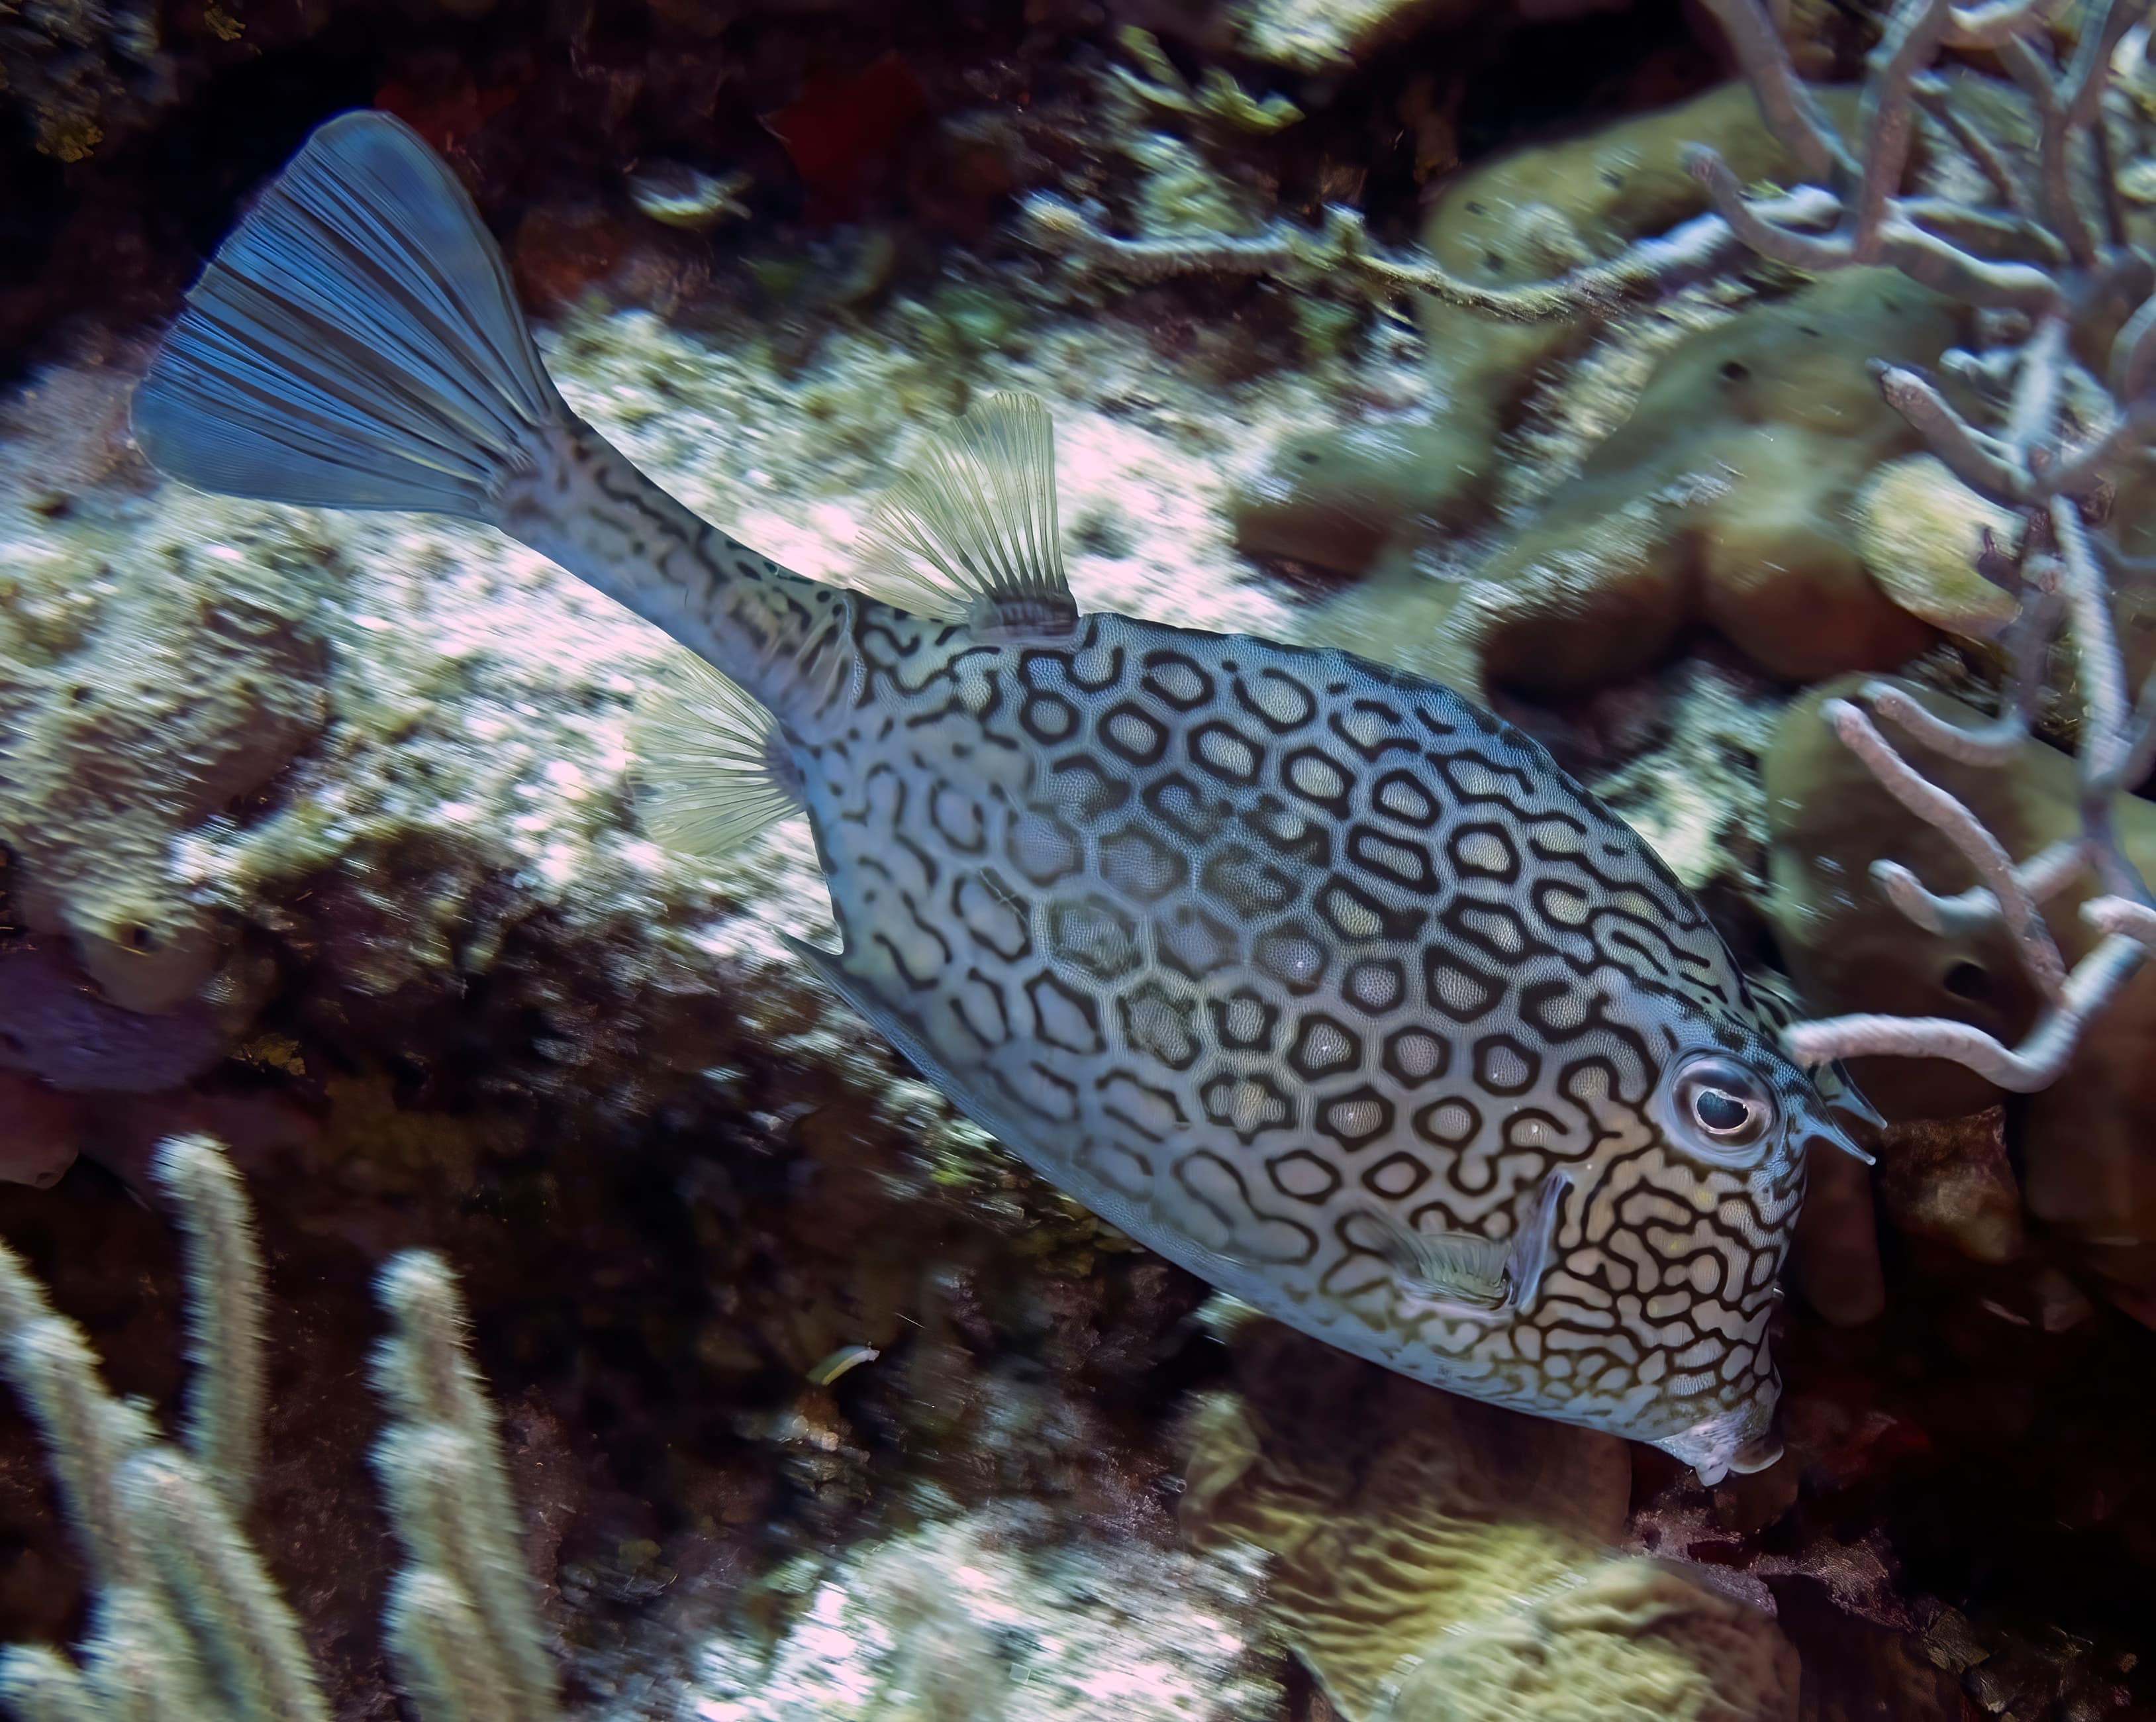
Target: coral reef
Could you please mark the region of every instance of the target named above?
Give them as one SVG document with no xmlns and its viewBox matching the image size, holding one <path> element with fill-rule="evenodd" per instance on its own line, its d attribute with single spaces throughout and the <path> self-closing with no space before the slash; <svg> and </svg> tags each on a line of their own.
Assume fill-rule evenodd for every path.
<svg viewBox="0 0 2156 1722">
<path fill-rule="evenodd" d="M 62 551 L 44 528 L 80 476 L 46 470 L 0 553 L 10 572 L 0 583 L 0 835 L 14 857 L 8 887 L 21 925 L 63 941 L 109 1002 L 125 1010 L 157 1015 L 198 1001 L 228 955 L 223 931 L 170 866 L 175 844 L 210 825 L 253 819 L 275 779 L 317 738 L 325 716 L 323 647 L 310 625 L 316 565 L 304 542 L 291 542 L 264 568 L 219 536 L 209 517 L 177 520 L 164 555 L 150 560 L 124 533 L 94 533 Z"/>
<path fill-rule="evenodd" d="M 1224 1315 L 1240 1391 L 1204 1401 L 1190 1421 L 1183 1524 L 1203 1544 L 1249 1541 L 1270 1555 L 1266 1596 L 1284 1632 L 1348 1722 L 1644 1714 L 1771 1722 L 1796 1717 L 1796 1654 L 1764 1614 L 1713 1587 L 1702 1573 L 1620 1553 L 1631 1470 L 1623 1445 L 1605 1437 L 1479 1405 L 1381 1372 L 1266 1321 Z"/>
<path fill-rule="evenodd" d="M 2124 3 L 2087 11 L 2070 42 L 2054 48 L 2041 14 L 2016 6 L 1972 20 L 1942 0 L 1906 0 L 1868 62 L 1861 152 L 1851 150 L 1800 84 L 1759 0 L 1714 0 L 1713 10 L 1774 129 L 1835 207 L 1830 233 L 1798 231 L 1748 195 L 1741 179 L 1711 146 L 1693 151 L 1686 163 L 1729 229 L 1764 258 L 1819 274 L 1886 265 L 1980 313 L 1990 346 L 1950 356 L 1967 401 L 1959 404 L 1921 370 L 1881 362 L 1881 394 L 1958 478 L 2023 525 L 2011 551 L 1986 543 L 1977 571 L 2017 597 L 2001 715 L 1991 724 L 1958 727 L 1883 683 L 1864 694 L 1896 727 L 1962 763 L 1999 768 L 2015 761 L 2041 701 L 2044 665 L 2055 634 L 2070 641 L 2078 682 L 2074 827 L 2038 853 L 2017 860 L 1967 802 L 1918 773 L 1858 703 L 1836 699 L 1823 709 L 1836 733 L 1898 804 L 1943 836 L 1981 881 L 1958 899 L 1940 898 L 1905 867 L 1881 861 L 1874 876 L 1898 911 L 1927 931 L 1959 932 L 1995 919 L 2043 1010 L 2020 1046 L 1946 1015 L 1919 1018 L 1870 1010 L 1792 1026 L 1784 1039 L 1806 1064 L 1861 1054 L 1947 1058 L 2011 1091 L 2038 1091 L 2061 1076 L 2088 1023 L 2156 951 L 2156 898 L 2123 840 L 2113 804 L 2156 761 L 2156 681 L 2129 694 L 2112 583 L 2133 563 L 2113 514 L 2117 475 L 2143 465 L 2156 322 L 2156 265 L 2119 192 L 2110 124 L 2133 110 L 2104 102 L 2116 61 L 2146 60 L 2146 23 Z M 1920 110 L 1937 116 L 1984 190 L 1958 201 L 1901 194 Z M 2096 883 L 2082 917 L 2105 936 L 2069 966 L 2040 905 L 2084 878 Z M 2017 128 L 2005 85 L 1921 75 L 1947 49 L 1995 49 L 2013 80 L 2027 123 Z M 2132 1228 L 2117 1242 L 2137 1254 L 2142 1241 Z M 2083 352 L 2104 368 L 2101 383 L 2082 363 Z"/>
<path fill-rule="evenodd" d="M 1097 1540 L 1058 1546 L 1041 1514 L 1009 1505 L 953 1518 L 860 1548 L 815 1585 L 795 1626 L 765 1658 L 725 1638 L 703 1647 L 690 1689 L 699 1714 L 721 1722 L 1219 1722 L 1276 1712 L 1281 1695 L 1263 1650 L 1255 1583 L 1235 1562 Z"/>
<path fill-rule="evenodd" d="M 1358 602 L 1383 608 L 1411 637 L 1430 629 L 1431 671 L 1460 685 L 1558 694 L 1614 679 L 1653 661 L 1690 626 L 1709 626 L 1768 672 L 1801 682 L 1845 670 L 1896 667 L 1925 648 L 1931 630 L 1889 600 L 1866 570 L 1852 526 L 1855 496 L 1876 465 L 1911 451 L 1916 435 L 1879 398 L 1867 367 L 1881 352 L 1922 363 L 1937 357 L 1954 334 L 1949 306 L 1936 295 L 1886 273 L 1854 272 L 1827 279 L 1681 343 L 1656 366 L 1628 419 L 1589 455 L 1579 472 L 1457 589 L 1423 581 L 1404 592 L 1376 589 Z"/>
<path fill-rule="evenodd" d="M 1859 550 L 1864 565 L 1893 604 L 1915 617 L 1965 640 L 1990 640 L 2003 632 L 2018 609 L 2013 596 L 1979 573 L 1977 565 L 1987 541 L 2010 546 L 2020 535 L 2019 518 L 1969 491 L 1934 455 L 1917 454 L 1883 464 L 1872 472 L 1854 501 Z"/>
<path fill-rule="evenodd" d="M 1764 763 L 1772 846 L 1770 912 L 1784 957 L 1813 1008 L 1964 1022 L 2005 1045 L 2024 1037 L 2043 1004 L 2019 958 L 2012 935 L 1995 916 L 1963 915 L 1931 929 L 1910 920 L 1871 874 L 1880 861 L 1905 868 L 1943 897 L 1979 886 L 1977 871 L 1953 840 L 1907 809 L 1840 740 L 1826 712 L 1856 688 L 1845 681 L 1810 691 L 1784 715 Z M 2156 971 L 2142 969 L 2085 1026 L 2058 1079 L 2022 1101 L 2015 1115 L 2015 1152 L 2030 1215 L 2123 1307 L 2156 1325 L 2156 1159 L 2148 1134 L 2156 1108 L 2146 1051 L 2156 1005 Z M 2031 738 L 1999 764 L 1975 763 L 1925 748 L 1919 754 L 1927 778 L 1973 811 L 2011 854 L 2036 856 L 2074 837 L 2083 813 L 2072 759 Z M 1983 1111 L 1999 1094 L 1974 1072 L 1938 1057 L 1855 1058 L 1851 1069 L 1867 1094 L 1893 1118 L 1947 1118 Z M 2063 959 L 2077 964 L 2102 942 L 2080 912 L 2097 888 L 2088 880 L 2064 882 L 2043 913 Z M 2136 866 L 2156 866 L 2156 807 L 2123 796 L 2115 804 L 2116 840 Z M 1899 681 L 1890 685 L 1935 717 L 1974 730 L 1985 720 L 1951 697 Z"/>
<path fill-rule="evenodd" d="M 17 1645 L 0 1653 L 0 1698 L 25 1722 L 139 1718 L 147 1722 L 192 1722 L 212 1715 L 326 1722 L 329 1713 L 292 1613 L 247 1537 L 263 1393 L 262 1272 L 239 1177 L 216 1144 L 199 1137 L 172 1139 L 160 1149 L 155 1171 L 185 1221 L 194 1381 L 183 1447 L 158 1438 L 141 1411 L 105 1390 L 80 1329 L 55 1313 L 18 1257 L 0 1246 L 0 1365 L 44 1436 L 64 1504 L 97 1581 L 96 1628 L 76 1666 L 50 1650 Z M 554 1713 L 554 1683 L 513 1537 L 516 1524 L 491 1412 L 463 1350 L 464 1313 L 443 1264 L 416 1252 L 390 1265 L 382 1295 L 398 1327 L 377 1360 L 377 1384 L 393 1415 L 377 1453 L 398 1533 L 413 1555 L 393 1594 L 387 1629 L 419 1714 L 442 1719 L 512 1716 L 542 1722 Z"/>
<path fill-rule="evenodd" d="M 1352 575 L 1372 568 L 1386 546 L 1420 523 L 1454 530 L 1486 517 L 1497 500 L 1507 434 L 1517 428 L 1547 371 L 1584 352 L 1602 321 L 1588 311 L 1508 325 L 1479 310 L 1425 294 L 1417 312 L 1427 353 L 1430 419 L 1372 449 L 1361 429 L 1309 433 L 1284 443 L 1265 475 L 1235 499 L 1236 542 L 1248 555 L 1286 557 Z M 1774 178 L 1795 167 L 1761 124 L 1748 89 L 1732 85 L 1656 113 L 1620 121 L 1575 140 L 1522 150 L 1451 177 L 1433 201 L 1421 230 L 1426 255 L 1458 283 L 1505 293 L 1617 257 L 1639 239 L 1661 234 L 1706 208 L 1706 198 L 1682 171 L 1682 147 L 1706 137 L 1746 164 L 1748 180 Z"/>
</svg>

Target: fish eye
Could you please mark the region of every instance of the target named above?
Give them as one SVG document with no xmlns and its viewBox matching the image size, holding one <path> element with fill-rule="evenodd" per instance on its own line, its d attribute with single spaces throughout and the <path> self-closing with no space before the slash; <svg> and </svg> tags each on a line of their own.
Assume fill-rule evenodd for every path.
<svg viewBox="0 0 2156 1722">
<path fill-rule="evenodd" d="M 1758 1142 L 1772 1128 L 1777 1116 L 1773 1099 L 1756 1077 L 1732 1058 L 1708 1053 L 1693 1059 L 1679 1072 L 1674 1088 L 1677 1121 L 1692 1145 L 1711 1152 L 1744 1148 Z"/>
</svg>

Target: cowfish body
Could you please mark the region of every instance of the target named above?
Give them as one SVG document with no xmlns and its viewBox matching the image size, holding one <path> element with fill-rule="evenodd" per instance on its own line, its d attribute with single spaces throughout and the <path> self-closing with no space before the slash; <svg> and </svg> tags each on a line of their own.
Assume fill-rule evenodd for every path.
<svg viewBox="0 0 2156 1722">
<path fill-rule="evenodd" d="M 896 490 L 878 541 L 942 619 L 794 576 L 698 517 L 639 473 L 560 400 L 521 319 L 507 269 L 455 176 L 400 121 L 360 111 L 321 126 L 218 251 L 136 397 L 133 429 L 155 465 L 203 488 L 311 506 L 429 511 L 495 525 L 660 626 L 723 675 L 667 719 L 644 760 L 674 787 L 665 825 L 691 846 L 738 835 L 797 803 L 813 823 L 844 946 L 801 953 L 957 1104 L 1041 1172 L 1139 1241 L 1287 1324 L 1438 1386 L 1661 1445 L 1712 1479 L 1771 1458 L 1770 1309 L 1812 1145 L 1846 1148 L 1818 1086 L 1774 1049 L 1774 1001 L 1751 988 L 1702 913 L 1641 840 L 1528 740 L 1450 690 L 1342 655 L 1078 612 L 1059 559 L 1051 429 L 1040 402 L 997 397 Z"/>
<path fill-rule="evenodd" d="M 801 732 L 793 753 L 845 947 L 823 964 L 842 993 L 973 1118 L 1043 1174 L 1136 1238 L 1292 1326 L 1438 1386 L 1658 1444 L 1712 1475 L 1760 1450 L 1779 1390 L 1766 1332 L 1812 1137 L 1837 1139 L 1812 1082 L 1768 1045 L 1744 979 L 1702 912 L 1639 837 L 1512 727 L 1444 687 L 1352 657 L 1094 614 L 1065 642 L 995 645 L 864 606 L 848 696 Z M 1398 1246 L 1435 1236 L 1516 1240 L 1540 1221 L 1548 1237 L 1537 1277 L 1473 1306 L 1416 1274 Z M 1770 1123 L 1742 1147 L 1687 1142 L 1675 1087 L 1686 1065 L 1737 1060 L 1769 1096 Z"/>
</svg>

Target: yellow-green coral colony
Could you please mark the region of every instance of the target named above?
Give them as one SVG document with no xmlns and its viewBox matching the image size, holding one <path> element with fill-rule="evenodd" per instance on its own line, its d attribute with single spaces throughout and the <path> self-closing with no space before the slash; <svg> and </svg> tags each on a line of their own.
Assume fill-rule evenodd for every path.
<svg viewBox="0 0 2156 1722">
<path fill-rule="evenodd" d="M 1769 1461 L 1777 1381 L 1766 1341 L 1775 1283 L 1815 1144 L 1848 1147 L 1817 1087 L 1774 1048 L 1772 1020 L 1705 917 L 1640 840 L 1523 737 L 1446 688 L 1348 656 L 1079 611 L 1060 570 L 1050 427 L 1038 402 L 1004 396 L 978 408 L 887 502 L 870 536 L 882 571 L 909 574 L 905 608 L 796 577 L 693 517 L 568 412 L 538 362 L 493 245 L 449 171 L 399 122 L 361 112 L 321 128 L 218 254 L 136 401 L 137 436 L 163 470 L 202 486 L 299 504 L 439 511 L 500 526 L 668 630 L 747 695 L 674 703 L 720 739 L 670 754 L 675 834 L 737 836 L 750 810 L 806 810 L 844 946 L 799 954 L 968 1113 L 1029 1163 L 1142 1242 L 1285 1322 L 1409 1375 L 1482 1399 L 1657 1443 L 1712 1478 Z"/>
</svg>

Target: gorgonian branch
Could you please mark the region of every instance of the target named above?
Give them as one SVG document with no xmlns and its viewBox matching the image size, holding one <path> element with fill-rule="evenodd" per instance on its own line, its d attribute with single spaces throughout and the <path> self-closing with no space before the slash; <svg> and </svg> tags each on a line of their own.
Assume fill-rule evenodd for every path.
<svg viewBox="0 0 2156 1722">
<path fill-rule="evenodd" d="M 1877 366 L 1881 393 L 1964 485 L 2023 517 L 2020 545 L 2010 561 L 1987 542 L 1978 570 L 2021 596 L 2001 715 L 1974 728 L 1945 722 L 1891 684 L 1871 683 L 1864 692 L 1879 714 L 1922 744 L 1969 765 L 2004 767 L 2029 746 L 2050 640 L 2063 619 L 2083 706 L 2076 768 L 2079 835 L 2018 864 L 1967 804 L 1912 767 L 1858 705 L 1831 701 L 1823 714 L 1885 789 L 1964 856 L 1981 883 L 1953 897 L 1934 894 L 1902 865 L 1882 859 L 1872 876 L 1901 913 L 1937 933 L 1996 922 L 2046 1005 L 2020 1048 L 1953 1019 L 1854 1015 L 1793 1025 L 1784 1038 L 1803 1062 L 1881 1055 L 1946 1057 L 2010 1090 L 2041 1087 L 2065 1067 L 2085 1022 L 2156 948 L 2156 905 L 2113 829 L 2112 801 L 2156 765 L 2156 673 L 2129 703 L 2108 583 L 2122 558 L 2090 526 L 2118 464 L 2143 452 L 2156 426 L 2156 275 L 2108 213 L 2099 233 L 2085 217 L 2084 181 L 2112 172 L 2099 114 L 2116 48 L 2148 10 L 2147 0 L 2108 0 L 2061 68 L 2048 44 L 2052 0 L 1995 0 L 1958 8 L 1946 0 L 1901 0 L 1868 64 L 1855 160 L 1802 88 L 1760 0 L 1705 0 L 1723 26 L 1769 127 L 1840 207 L 1830 232 L 1795 234 L 1777 224 L 1712 151 L 1696 148 L 1686 158 L 1716 213 L 1762 255 L 1811 271 L 1883 263 L 1974 308 L 2021 311 L 2030 321 L 2018 348 L 1963 362 L 1998 408 L 1994 423 L 1976 423 L 1911 368 Z M 2035 160 L 2030 177 L 1924 68 L 1943 49 L 1989 51 L 2025 96 L 2035 121 Z M 1902 190 L 1919 111 L 1963 150 L 1998 198 L 1997 208 L 1961 208 Z M 2144 299 L 2113 339 L 2108 373 L 2115 411 L 2095 427 L 2081 422 L 2067 386 L 2077 321 L 2097 323 Z M 2102 892 L 2082 911 L 2102 939 L 2071 970 L 2041 906 L 2093 871 Z M 2100 182 L 2095 205 L 2111 211 L 2118 188 Z"/>
</svg>

